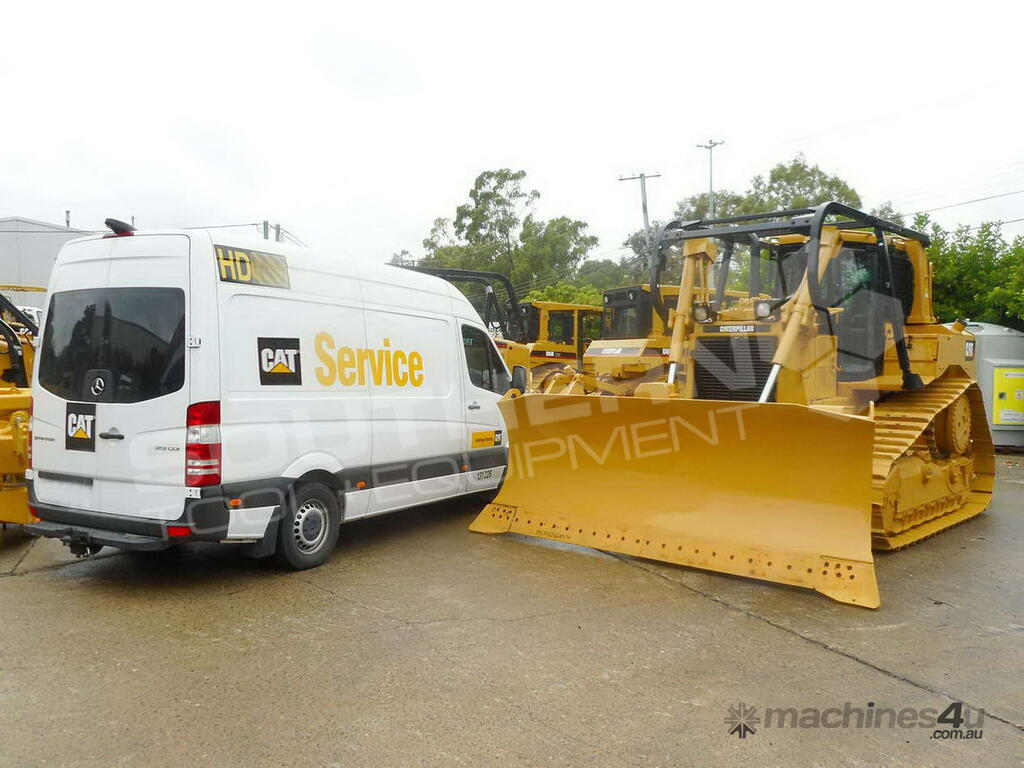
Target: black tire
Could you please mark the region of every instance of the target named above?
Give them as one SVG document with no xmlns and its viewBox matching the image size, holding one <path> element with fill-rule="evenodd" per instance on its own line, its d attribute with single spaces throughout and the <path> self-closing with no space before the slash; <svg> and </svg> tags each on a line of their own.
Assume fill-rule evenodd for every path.
<svg viewBox="0 0 1024 768">
<path fill-rule="evenodd" d="M 326 562 L 331 556 L 338 540 L 341 518 L 339 503 L 335 492 L 320 482 L 308 482 L 295 487 L 288 509 L 279 522 L 276 556 L 279 563 L 291 569 L 302 570 L 319 566 Z"/>
</svg>

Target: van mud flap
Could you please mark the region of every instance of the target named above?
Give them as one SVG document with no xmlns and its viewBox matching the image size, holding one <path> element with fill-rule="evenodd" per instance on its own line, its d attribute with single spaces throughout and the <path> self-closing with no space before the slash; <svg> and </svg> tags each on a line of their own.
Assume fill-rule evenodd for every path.
<svg viewBox="0 0 1024 768">
<path fill-rule="evenodd" d="M 509 431 L 510 463 L 499 495 L 476 518 L 469 529 L 484 533 L 515 533 L 708 570 L 813 589 L 838 601 L 876 609 L 880 605 L 871 548 L 872 458 L 873 421 L 802 405 L 695 400 L 529 394 L 504 398 L 498 403 Z"/>
</svg>

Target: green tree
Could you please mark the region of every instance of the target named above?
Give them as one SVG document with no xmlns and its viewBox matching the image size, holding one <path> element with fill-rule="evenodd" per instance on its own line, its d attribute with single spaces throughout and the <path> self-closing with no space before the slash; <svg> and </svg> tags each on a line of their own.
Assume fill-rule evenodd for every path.
<svg viewBox="0 0 1024 768">
<path fill-rule="evenodd" d="M 577 281 L 582 285 L 590 285 L 600 291 L 607 290 L 627 285 L 635 279 L 635 269 L 630 259 L 621 258 L 617 261 L 610 259 L 596 259 L 585 261 L 580 265 L 576 275 Z"/>
<path fill-rule="evenodd" d="M 598 241 L 589 231 L 585 222 L 562 216 L 547 220 L 539 219 L 533 211 L 540 192 L 525 188 L 526 173 L 505 168 L 480 173 L 469 192 L 469 201 L 457 207 L 454 218 L 437 218 L 423 245 L 426 254 L 421 262 L 424 266 L 442 266 L 500 272 L 510 277 L 516 285 L 525 286 L 573 278 L 576 268 Z"/>
<path fill-rule="evenodd" d="M 602 306 L 603 298 L 601 290 L 591 285 L 562 282 L 548 285 L 540 289 L 533 290 L 524 297 L 523 301 L 545 301 Z"/>
<path fill-rule="evenodd" d="M 686 221 L 690 221 L 708 218 L 710 210 L 710 198 L 708 192 L 702 192 L 679 201 L 676 206 L 673 213 L 674 218 Z M 715 195 L 716 218 L 721 218 L 753 212 L 749 207 L 749 201 L 746 196 L 727 190 L 716 190 Z"/>
<path fill-rule="evenodd" d="M 759 175 L 753 178 L 743 207 L 750 209 L 741 212 L 757 213 L 794 208 L 810 207 L 829 201 L 844 203 L 855 208 L 860 208 L 862 204 L 859 195 L 849 184 L 836 175 L 829 174 L 816 165 L 809 165 L 803 155 L 799 154 L 790 162 L 777 165 L 769 171 L 767 177 Z"/>
<path fill-rule="evenodd" d="M 754 175 L 747 191 L 741 194 L 728 190 L 715 190 L 716 218 L 797 208 L 809 207 L 833 200 L 858 208 L 862 205 L 859 195 L 850 185 L 838 176 L 830 174 L 815 165 L 810 165 L 802 154 L 798 154 L 795 158 L 787 163 L 779 163 L 763 175 Z M 675 206 L 674 217 L 683 220 L 692 220 L 706 218 L 709 212 L 709 194 L 704 192 L 683 199 Z"/>
<path fill-rule="evenodd" d="M 754 176 L 744 194 L 725 189 L 715 191 L 716 218 L 814 206 L 824 202 L 836 201 L 858 208 L 862 205 L 860 196 L 851 186 L 837 175 L 829 174 L 818 166 L 809 164 L 803 154 L 798 154 L 792 161 L 776 164 L 767 174 Z M 709 216 L 709 193 L 703 192 L 680 200 L 674 208 L 673 217 L 685 221 L 704 219 Z M 631 248 L 638 258 L 646 262 L 643 232 L 638 230 L 628 236 L 623 245 Z M 885 204 L 890 212 L 892 204 Z"/>
<path fill-rule="evenodd" d="M 933 300 L 936 314 L 943 323 L 961 318 L 993 323 L 1024 329 L 1024 238 L 1018 237 L 1009 243 L 1004 239 L 998 222 L 986 222 L 975 228 L 964 226 L 949 231 L 929 221 L 927 216 L 919 215 L 915 221 L 915 229 L 928 232 L 931 242 L 928 252 L 934 267 Z"/>
<path fill-rule="evenodd" d="M 895 223 L 902 225 L 905 223 L 903 214 L 895 210 L 890 200 L 884 202 L 870 211 L 871 214 Z"/>
<path fill-rule="evenodd" d="M 416 264 L 416 260 L 407 249 L 402 249 L 401 251 L 394 253 L 388 263 L 395 266 L 408 266 Z"/>
</svg>

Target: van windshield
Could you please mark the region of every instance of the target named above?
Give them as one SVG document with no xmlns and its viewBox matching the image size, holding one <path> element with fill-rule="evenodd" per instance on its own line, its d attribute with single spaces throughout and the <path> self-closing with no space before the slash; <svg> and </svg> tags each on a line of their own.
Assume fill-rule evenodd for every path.
<svg viewBox="0 0 1024 768">
<path fill-rule="evenodd" d="M 182 289 L 125 287 L 64 291 L 53 295 L 46 315 L 39 369 L 39 382 L 48 391 L 67 400 L 131 403 L 152 399 L 180 390 L 184 385 L 185 321 L 185 298 Z"/>
</svg>

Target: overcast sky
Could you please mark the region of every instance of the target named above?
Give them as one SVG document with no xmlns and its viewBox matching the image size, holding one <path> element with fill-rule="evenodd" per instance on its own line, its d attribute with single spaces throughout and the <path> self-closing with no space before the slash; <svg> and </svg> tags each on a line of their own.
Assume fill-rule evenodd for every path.
<svg viewBox="0 0 1024 768">
<path fill-rule="evenodd" d="M 639 188 L 616 178 L 641 170 L 663 174 L 649 185 L 652 218 L 668 216 L 676 200 L 707 188 L 707 153 L 694 146 L 712 137 L 727 143 L 716 151 L 716 185 L 742 190 L 751 176 L 799 153 L 853 184 L 869 207 L 888 199 L 907 213 L 1024 188 L 1024 149 L 1021 145 L 1021 34 L 1024 6 L 1011 2 L 701 3 L 631 3 L 479 2 L 466 3 L 162 3 L 19 4 L 4 9 L 0 137 L 0 213 L 60 222 L 69 207 L 74 226 L 98 229 L 105 217 L 136 218 L 140 228 L 279 221 L 309 244 L 379 261 L 405 247 L 417 255 L 434 217 L 451 216 L 481 170 L 505 167 L 527 170 L 529 185 L 541 191 L 540 214 L 584 218 L 601 240 L 594 257 L 617 257 L 623 237 L 640 224 Z M 1024 217 L 1024 193 L 934 213 L 943 224 Z"/>
</svg>

